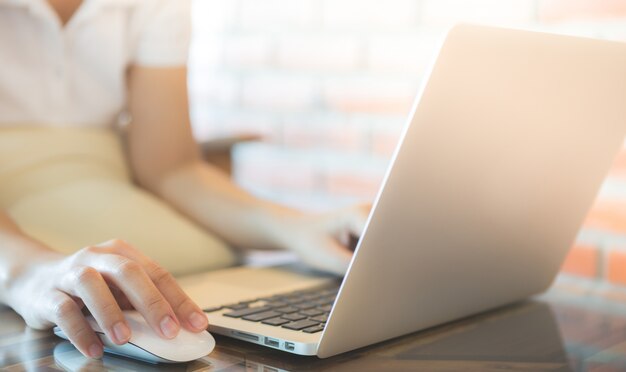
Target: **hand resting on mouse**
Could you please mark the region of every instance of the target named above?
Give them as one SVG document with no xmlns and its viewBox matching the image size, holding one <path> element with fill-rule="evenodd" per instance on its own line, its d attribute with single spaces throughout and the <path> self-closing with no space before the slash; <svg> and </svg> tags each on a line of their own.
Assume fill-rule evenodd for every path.
<svg viewBox="0 0 626 372">
<path fill-rule="evenodd" d="M 131 331 L 122 311 L 126 309 L 136 309 L 156 335 L 165 339 L 174 339 L 182 328 L 195 333 L 204 332 L 208 326 L 207 318 L 201 310 L 180 288 L 171 274 L 126 242 L 119 239 L 84 248 L 76 253 L 68 256 L 49 251 L 39 255 L 21 270 L 17 268 L 17 273 L 6 291 L 6 300 L 24 319 L 30 327 L 41 329 L 51 328 L 56 323 L 69 339 L 85 356 L 97 358 L 102 356 L 104 346 L 85 317 L 84 311 L 88 310 L 107 337 L 118 345 L 126 344 L 131 337 Z"/>
<path fill-rule="evenodd" d="M 207 332 L 193 333 L 182 328 L 174 339 L 164 339 L 155 334 L 141 314 L 131 310 L 125 310 L 123 313 L 132 333 L 130 340 L 126 344 L 118 345 L 112 342 L 104 333 L 91 314 L 85 318 L 103 343 L 107 352 L 153 363 L 177 363 L 193 361 L 209 354 L 215 348 L 215 339 Z M 55 327 L 54 331 L 57 336 L 67 339 L 67 337 L 59 327 Z"/>
</svg>

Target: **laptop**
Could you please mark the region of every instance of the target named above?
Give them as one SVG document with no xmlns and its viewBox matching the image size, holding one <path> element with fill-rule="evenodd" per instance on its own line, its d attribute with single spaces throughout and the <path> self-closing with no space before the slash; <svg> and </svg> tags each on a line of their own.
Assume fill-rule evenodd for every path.
<svg viewBox="0 0 626 372">
<path fill-rule="evenodd" d="M 237 267 L 181 278 L 180 284 L 206 310 L 211 332 L 300 355 L 314 355 L 324 358 L 421 330 L 521 300 L 546 290 L 554 279 L 621 145 L 626 129 L 626 44 L 621 43 L 472 25 L 457 25 L 449 31 L 426 81 L 414 105 L 345 277 L 341 279 L 280 267 Z"/>
</svg>

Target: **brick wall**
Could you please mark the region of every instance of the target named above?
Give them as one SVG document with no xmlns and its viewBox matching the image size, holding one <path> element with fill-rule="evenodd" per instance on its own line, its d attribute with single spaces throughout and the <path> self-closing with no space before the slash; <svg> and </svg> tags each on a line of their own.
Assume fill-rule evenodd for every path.
<svg viewBox="0 0 626 372">
<path fill-rule="evenodd" d="M 427 65 L 432 59 L 443 32 L 457 21 L 470 21 L 496 25 L 527 27 L 564 33 L 626 41 L 626 0 L 218 0 L 196 0 L 193 9 L 195 34 L 190 60 L 190 84 L 194 127 L 198 137 L 204 138 L 243 134 L 259 134 L 264 141 L 238 146 L 235 155 L 235 175 L 237 182 L 258 195 L 284 203 L 306 208 L 323 209 L 360 201 L 371 201 L 377 190 Z M 563 267 L 564 275 L 604 281 L 608 285 L 626 286 L 626 150 L 617 161 L 585 226 Z"/>
</svg>

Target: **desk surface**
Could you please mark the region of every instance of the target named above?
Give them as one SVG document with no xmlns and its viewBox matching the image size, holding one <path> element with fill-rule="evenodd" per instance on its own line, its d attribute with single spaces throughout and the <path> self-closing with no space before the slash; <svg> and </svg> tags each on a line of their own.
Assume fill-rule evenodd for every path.
<svg viewBox="0 0 626 372">
<path fill-rule="evenodd" d="M 476 316 L 327 359 L 296 356 L 224 337 L 216 337 L 218 346 L 212 354 L 195 362 L 179 365 L 152 365 L 107 355 L 101 360 L 89 360 L 83 357 L 68 343 L 57 338 L 49 332 L 35 331 L 27 328 L 18 315 L 6 308 L 0 309 L 0 369 L 9 371 L 36 370 L 106 370 L 147 371 L 163 369 L 170 371 L 269 371 L 314 370 L 351 371 L 412 370 L 447 371 L 459 370 L 512 371 L 626 370 L 626 293 L 599 287 L 585 287 L 577 283 L 561 279 L 545 294 L 530 300 Z"/>
</svg>

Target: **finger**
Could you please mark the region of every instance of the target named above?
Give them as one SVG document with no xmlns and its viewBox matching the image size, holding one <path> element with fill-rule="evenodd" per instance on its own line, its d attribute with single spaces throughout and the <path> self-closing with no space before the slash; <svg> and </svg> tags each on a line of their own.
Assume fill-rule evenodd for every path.
<svg viewBox="0 0 626 372">
<path fill-rule="evenodd" d="M 191 331 L 197 332 L 206 330 L 208 326 L 208 320 L 198 305 L 191 300 L 178 284 L 175 279 L 170 273 L 155 262 L 127 243 L 120 240 L 114 240 L 108 243 L 117 253 L 139 263 L 143 268 L 157 288 L 163 295 L 173 309 L 182 326 Z"/>
<path fill-rule="evenodd" d="M 102 275 L 107 281 L 112 283 L 123 292 L 135 309 L 140 312 L 147 322 L 154 330 L 158 334 L 162 337 L 169 339 L 173 338 L 177 335 L 180 328 L 177 318 L 172 308 L 168 302 L 157 288 L 140 264 L 128 258 L 117 255 L 110 255 L 101 255 L 98 259 L 91 263 Z"/>
<path fill-rule="evenodd" d="M 130 310 L 134 309 L 132 305 L 126 296 L 121 290 L 116 287 L 111 283 L 108 283 L 109 287 L 115 299 L 119 306 L 122 310 Z"/>
<path fill-rule="evenodd" d="M 130 339 L 131 333 L 123 314 L 117 302 L 104 279 L 100 273 L 95 268 L 87 266 L 82 266 L 72 270 L 61 283 L 61 289 L 65 292 L 71 294 L 80 298 L 83 302 L 102 329 L 113 342 L 120 345 L 125 343 Z"/>
<path fill-rule="evenodd" d="M 131 246 L 128 242 L 122 239 L 116 238 L 114 238 L 96 245 L 93 247 L 98 247 L 108 251 L 116 250 L 121 246 Z"/>
<path fill-rule="evenodd" d="M 199 306 L 193 302 L 177 283 L 173 276 L 166 270 L 155 263 L 149 263 L 146 272 L 160 292 L 163 294 L 174 310 L 179 320 L 186 329 L 197 332 L 206 330 L 208 326 L 208 321 L 206 316 Z"/>
<path fill-rule="evenodd" d="M 363 206 L 355 206 L 357 207 L 352 207 L 338 211 L 329 215 L 327 228 L 337 233 L 341 232 L 346 230 L 353 235 L 360 236 L 364 230 L 368 219 L 368 209 Z"/>
<path fill-rule="evenodd" d="M 72 299 L 77 305 L 81 311 L 84 311 L 85 306 L 83 301 L 79 297 L 73 296 L 70 295 L 70 296 Z"/>
<path fill-rule="evenodd" d="M 111 253 L 117 253 L 119 245 L 123 244 L 127 244 L 126 242 L 120 239 L 112 239 L 83 249 L 91 253 L 98 253 L 102 254 Z"/>
<path fill-rule="evenodd" d="M 365 228 L 370 214 L 371 206 L 369 205 L 360 205 L 352 208 L 348 218 L 348 227 L 351 233 L 357 236 L 361 236 Z"/>
<path fill-rule="evenodd" d="M 355 252 L 357 247 L 359 243 L 360 237 L 352 234 L 349 234 L 347 242 L 344 245 L 346 248 L 352 252 Z"/>
<path fill-rule="evenodd" d="M 347 249 L 332 238 L 328 238 L 314 246 L 309 247 L 305 250 L 306 254 L 304 257 L 307 263 L 312 266 L 321 270 L 327 271 L 340 276 L 344 276 L 351 260 L 352 255 Z"/>
<path fill-rule="evenodd" d="M 50 307 L 51 321 L 57 324 L 82 354 L 88 357 L 94 358 L 98 358 L 102 357 L 103 351 L 103 346 L 100 340 L 84 317 L 76 303 L 66 294 L 56 290 L 50 298 Z"/>
</svg>

